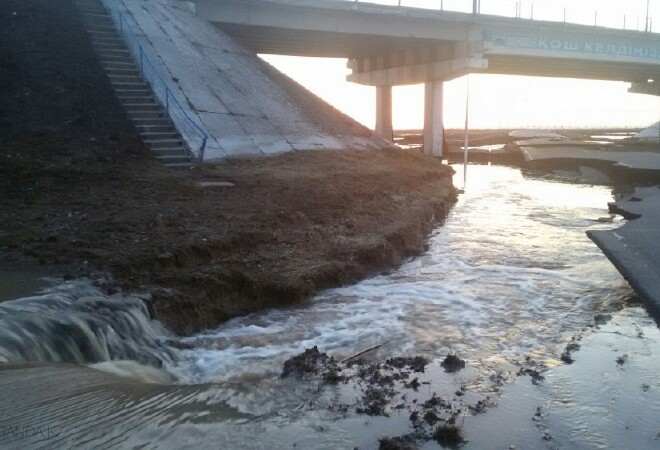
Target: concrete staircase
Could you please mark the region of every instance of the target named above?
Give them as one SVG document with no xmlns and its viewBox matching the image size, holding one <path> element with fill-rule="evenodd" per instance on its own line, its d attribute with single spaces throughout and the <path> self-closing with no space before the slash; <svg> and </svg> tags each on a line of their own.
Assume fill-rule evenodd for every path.
<svg viewBox="0 0 660 450">
<path fill-rule="evenodd" d="M 75 0 L 84 24 L 101 63 L 114 89 L 116 95 L 124 107 L 129 118 L 139 133 L 144 143 L 151 148 L 156 158 L 168 167 L 189 167 L 192 163 L 192 155 L 164 109 L 155 98 L 149 84 L 143 80 L 139 70 L 123 39 L 118 32 L 110 15 L 100 0 Z"/>
</svg>

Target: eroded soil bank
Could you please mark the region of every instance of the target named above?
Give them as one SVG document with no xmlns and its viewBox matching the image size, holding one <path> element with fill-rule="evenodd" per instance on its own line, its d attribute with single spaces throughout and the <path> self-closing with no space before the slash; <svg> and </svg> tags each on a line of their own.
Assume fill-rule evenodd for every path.
<svg viewBox="0 0 660 450">
<path fill-rule="evenodd" d="M 47 266 L 60 265 L 73 277 L 108 271 L 123 288 L 154 291 L 152 307 L 157 317 L 177 333 L 189 333 L 262 308 L 300 302 L 322 288 L 341 285 L 391 267 L 423 250 L 427 234 L 444 216 L 455 198 L 450 168 L 422 155 L 392 150 L 364 152 L 301 152 L 269 158 L 228 161 L 218 166 L 175 172 L 166 170 L 151 157 L 124 116 L 86 36 L 72 2 L 35 0 L 27 2 L 10 1 L 0 20 L 1 101 L 4 113 L 0 119 L 0 257 L 8 267 L 26 255 Z"/>
<path fill-rule="evenodd" d="M 30 177 L 22 177 L 11 160 L 2 166 L 3 178 L 11 181 L 3 187 L 2 245 L 4 249 L 33 256 L 43 264 L 73 264 L 82 272 L 109 270 L 126 289 L 154 288 L 153 307 L 157 317 L 178 333 L 188 333 L 258 309 L 301 301 L 320 289 L 347 283 L 400 263 L 404 258 L 423 252 L 426 235 L 444 216 L 455 196 L 450 179 L 451 169 L 435 161 L 397 151 L 375 152 L 300 153 L 267 159 L 232 161 L 214 168 L 197 169 L 189 173 L 168 173 L 146 158 L 114 164 L 113 170 L 103 171 L 104 162 L 82 164 L 67 168 L 44 167 L 37 158 L 30 161 Z M 201 181 L 228 181 L 233 185 L 200 185 Z M 31 149 L 46 148 L 39 141 Z"/>
</svg>

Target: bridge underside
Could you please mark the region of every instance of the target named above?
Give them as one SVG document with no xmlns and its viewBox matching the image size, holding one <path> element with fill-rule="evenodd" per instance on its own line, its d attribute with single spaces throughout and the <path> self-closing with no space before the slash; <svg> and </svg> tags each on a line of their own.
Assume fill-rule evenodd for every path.
<svg viewBox="0 0 660 450">
<path fill-rule="evenodd" d="M 299 30 L 271 27 L 218 23 L 218 27 L 241 44 L 259 54 L 272 54 L 313 57 L 350 58 L 370 56 L 376 54 L 384 54 L 394 51 L 406 51 L 438 45 L 438 41 L 418 38 L 397 38 L 389 36 L 331 32 L 325 31 Z"/>
<path fill-rule="evenodd" d="M 660 41 L 657 34 L 557 23 L 379 5 L 357 2 L 325 0 L 195 0 L 198 14 L 210 21 L 255 53 L 347 58 L 351 72 L 347 80 L 377 88 L 377 115 L 376 133 L 389 140 L 392 136 L 391 111 L 391 86 L 423 83 L 426 87 L 425 106 L 425 151 L 442 156 L 444 138 L 442 119 L 443 82 L 470 73 L 516 75 L 632 82 L 631 92 L 660 95 Z"/>
<path fill-rule="evenodd" d="M 418 84 L 440 79 L 449 80 L 470 73 L 476 73 L 563 78 L 586 79 L 609 81 L 623 81 L 646 84 L 648 79 L 660 80 L 660 68 L 649 68 L 649 65 L 609 62 L 585 62 L 573 59 L 553 58 L 555 59 L 498 55 L 484 55 L 476 57 L 460 58 L 449 58 L 432 62 L 394 66 L 382 64 L 383 58 L 352 59 L 348 66 L 354 70 L 348 77 L 349 81 L 372 86 Z"/>
</svg>

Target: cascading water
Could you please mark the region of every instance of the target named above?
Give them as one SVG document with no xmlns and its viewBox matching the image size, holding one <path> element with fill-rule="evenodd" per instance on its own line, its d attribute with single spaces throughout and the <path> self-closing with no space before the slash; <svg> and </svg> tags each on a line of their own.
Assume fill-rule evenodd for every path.
<svg viewBox="0 0 660 450">
<path fill-rule="evenodd" d="M 13 363 L 30 362 L 63 362 L 87 364 L 118 360 L 129 360 L 148 365 L 159 367 L 166 363 L 172 364 L 176 358 L 175 351 L 165 344 L 166 331 L 158 322 L 151 320 L 145 303 L 141 298 L 117 295 L 111 296 L 105 295 L 87 280 L 58 283 L 35 296 L 0 303 L 0 361 Z"/>
</svg>

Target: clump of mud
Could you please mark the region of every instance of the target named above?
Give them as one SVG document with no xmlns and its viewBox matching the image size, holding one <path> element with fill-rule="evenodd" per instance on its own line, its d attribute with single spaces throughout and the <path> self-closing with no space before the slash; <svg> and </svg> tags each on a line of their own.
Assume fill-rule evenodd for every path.
<svg viewBox="0 0 660 450">
<path fill-rule="evenodd" d="M 530 368 L 521 368 L 518 373 L 518 376 L 526 375 L 530 376 L 532 383 L 536 385 L 537 384 L 541 383 L 545 378 L 538 370 Z"/>
<path fill-rule="evenodd" d="M 384 438 L 379 441 L 379 450 L 416 450 L 419 449 L 413 436 L 407 435 L 405 436 L 396 437 L 390 438 Z"/>
<path fill-rule="evenodd" d="M 454 448 L 458 447 L 465 442 L 461 428 L 457 427 L 456 425 L 450 424 L 441 424 L 434 430 L 433 437 L 438 443 L 444 447 Z"/>
<path fill-rule="evenodd" d="M 408 368 L 415 372 L 424 372 L 425 368 L 429 364 L 429 360 L 423 357 L 419 356 L 413 357 L 397 357 L 388 359 L 385 364 L 390 367 L 400 369 Z"/>
<path fill-rule="evenodd" d="M 580 345 L 579 344 L 575 342 L 570 342 L 566 347 L 560 358 L 563 362 L 567 364 L 572 364 L 574 361 L 574 357 L 573 359 L 572 353 L 580 349 Z"/>
<path fill-rule="evenodd" d="M 322 373 L 332 379 L 337 377 L 336 361 L 331 357 L 326 354 L 319 351 L 317 345 L 312 348 L 307 349 L 302 353 L 287 360 L 284 364 L 281 378 L 293 377 L 300 378 L 311 375 L 316 375 Z"/>
<path fill-rule="evenodd" d="M 457 356 L 453 354 L 449 354 L 442 363 L 443 368 L 449 373 L 457 372 L 464 368 L 466 364 L 464 360 L 461 359 Z"/>
</svg>

